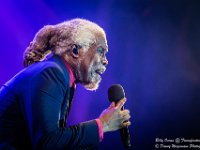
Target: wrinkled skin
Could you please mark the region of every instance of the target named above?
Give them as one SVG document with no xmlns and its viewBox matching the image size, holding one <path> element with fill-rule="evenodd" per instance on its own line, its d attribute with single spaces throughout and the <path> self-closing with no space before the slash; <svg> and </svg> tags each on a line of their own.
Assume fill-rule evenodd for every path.
<svg viewBox="0 0 200 150">
<path fill-rule="evenodd" d="M 77 82 L 78 82 L 82 83 L 85 87 L 86 88 L 90 90 L 96 90 L 98 87 L 101 80 L 101 75 L 105 72 L 106 68 L 106 66 L 108 63 L 107 59 L 106 58 L 106 53 L 108 52 L 107 47 L 107 45 L 105 41 L 105 38 L 101 37 L 99 37 L 97 41 L 97 43 L 92 44 L 89 49 L 85 52 L 83 51 L 85 50 L 80 49 L 80 53 L 79 55 L 78 62 L 75 75 L 76 75 Z"/>
</svg>

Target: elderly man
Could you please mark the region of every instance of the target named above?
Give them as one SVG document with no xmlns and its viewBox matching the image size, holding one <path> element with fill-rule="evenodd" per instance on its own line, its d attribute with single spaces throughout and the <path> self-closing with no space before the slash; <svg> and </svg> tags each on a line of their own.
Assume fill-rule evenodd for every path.
<svg viewBox="0 0 200 150">
<path fill-rule="evenodd" d="M 106 109 L 101 114 L 98 118 L 90 121 L 84 122 L 74 126 L 66 127 L 66 122 L 72 101 L 76 83 L 82 83 L 86 89 L 93 90 L 97 89 L 101 79 L 101 75 L 106 69 L 108 62 L 105 56 L 108 50 L 106 38 L 104 30 L 96 24 L 87 20 L 81 19 L 75 19 L 55 25 L 44 26 L 37 34 L 25 51 L 24 56 L 24 64 L 25 68 L 1 87 L 0 94 L 0 149 L 87 149 L 96 149 L 99 143 L 103 138 L 104 132 L 114 131 L 130 125 L 130 115 L 128 110 L 120 110 L 125 102 L 125 98 L 119 101 L 116 105 L 113 103 Z"/>
</svg>

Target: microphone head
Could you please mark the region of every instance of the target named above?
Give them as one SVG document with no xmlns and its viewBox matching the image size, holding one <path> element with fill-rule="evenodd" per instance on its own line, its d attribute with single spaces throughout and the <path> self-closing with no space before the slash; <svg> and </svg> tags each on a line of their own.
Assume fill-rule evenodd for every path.
<svg viewBox="0 0 200 150">
<path fill-rule="evenodd" d="M 121 99 L 125 97 L 125 95 L 123 87 L 119 84 L 115 84 L 111 86 L 110 86 L 108 90 L 108 98 L 110 102 L 115 102 L 116 103 Z"/>
</svg>

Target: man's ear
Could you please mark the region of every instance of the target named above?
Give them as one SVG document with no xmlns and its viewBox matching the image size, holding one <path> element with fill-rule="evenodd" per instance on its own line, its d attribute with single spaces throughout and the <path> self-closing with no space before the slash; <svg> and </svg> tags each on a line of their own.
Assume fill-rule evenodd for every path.
<svg viewBox="0 0 200 150">
<path fill-rule="evenodd" d="M 79 56 L 79 47 L 75 44 L 73 45 L 72 46 L 72 52 L 71 50 L 72 55 L 74 58 L 78 58 Z"/>
</svg>

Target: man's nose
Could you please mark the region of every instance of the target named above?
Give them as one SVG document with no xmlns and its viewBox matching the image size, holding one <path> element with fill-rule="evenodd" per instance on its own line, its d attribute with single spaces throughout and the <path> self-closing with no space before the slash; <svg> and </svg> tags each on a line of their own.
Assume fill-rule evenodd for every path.
<svg viewBox="0 0 200 150">
<path fill-rule="evenodd" d="M 104 58 L 102 63 L 103 63 L 104 66 L 107 66 L 108 64 L 108 60 L 105 58 Z"/>
</svg>

